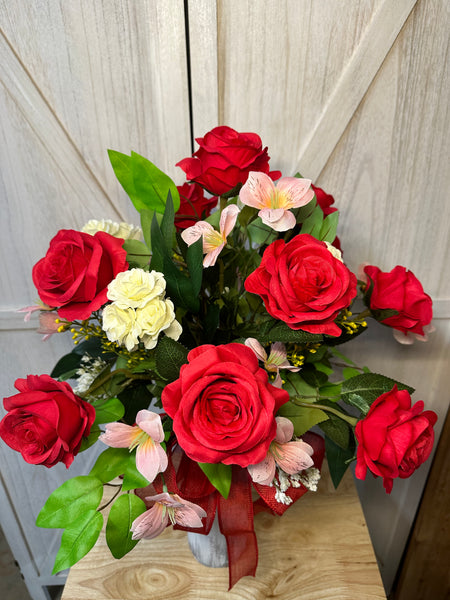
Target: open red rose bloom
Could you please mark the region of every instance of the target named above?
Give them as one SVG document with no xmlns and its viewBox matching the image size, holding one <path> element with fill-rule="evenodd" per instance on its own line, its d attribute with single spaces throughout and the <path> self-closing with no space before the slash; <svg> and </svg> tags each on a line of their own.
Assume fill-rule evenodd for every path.
<svg viewBox="0 0 450 600">
<path fill-rule="evenodd" d="M 188 364 L 181 367 L 179 379 L 165 387 L 162 394 L 163 408 L 174 421 L 174 431 L 180 445 L 190 458 L 199 462 L 235 464 L 245 467 L 263 460 L 276 433 L 275 415 L 281 405 L 289 401 L 289 394 L 284 390 L 276 388 L 268 382 L 267 372 L 260 367 L 253 351 L 241 344 L 230 344 L 221 346 L 204 345 L 194 349 L 188 354 Z"/>
</svg>

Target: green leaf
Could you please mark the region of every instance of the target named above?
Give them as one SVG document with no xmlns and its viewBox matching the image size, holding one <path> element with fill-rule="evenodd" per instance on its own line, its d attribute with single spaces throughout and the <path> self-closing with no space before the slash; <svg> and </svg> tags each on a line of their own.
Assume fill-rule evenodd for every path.
<svg viewBox="0 0 450 600">
<path fill-rule="evenodd" d="M 317 205 L 309 216 L 304 220 L 301 228 L 300 233 L 305 234 L 309 234 L 316 238 L 320 240 L 320 238 L 324 217 L 322 209 Z"/>
<path fill-rule="evenodd" d="M 99 436 L 102 432 L 98 426 L 99 425 L 93 425 L 91 428 L 90 433 L 88 437 L 83 437 L 79 451 L 80 452 L 84 451 L 90 447 L 97 442 Z"/>
<path fill-rule="evenodd" d="M 346 396 L 346 402 L 351 405 L 355 407 L 365 416 L 369 412 L 370 406 L 361 396 L 357 394 L 351 393 Z"/>
<path fill-rule="evenodd" d="M 320 409 L 315 408 L 312 403 L 311 408 L 301 407 L 296 405 L 292 402 L 288 402 L 279 408 L 277 415 L 286 417 L 294 424 L 294 432 L 297 437 L 302 435 L 314 426 L 327 420 L 328 416 L 325 412 Z"/>
<path fill-rule="evenodd" d="M 317 343 L 323 340 L 323 335 L 314 334 L 300 330 L 294 330 L 284 323 L 273 319 L 266 321 L 256 330 L 252 332 L 254 337 L 263 344 L 266 344 L 277 341 L 287 343 L 291 342 L 292 343 L 302 344 L 311 343 Z"/>
<path fill-rule="evenodd" d="M 329 418 L 326 422 L 322 422 L 319 426 L 325 434 L 327 436 L 333 440 L 337 445 L 344 449 L 348 449 L 350 442 L 350 430 L 348 425 L 340 418 L 328 413 Z M 322 401 L 323 404 L 327 404 L 329 401 Z"/>
<path fill-rule="evenodd" d="M 71 353 L 67 354 L 60 358 L 54 367 L 50 375 L 51 377 L 55 378 L 68 379 L 68 375 L 74 376 L 77 370 L 80 368 L 82 355 Z"/>
<path fill-rule="evenodd" d="M 350 462 L 354 455 L 353 449 L 344 449 L 332 441 L 329 437 L 325 436 L 325 445 L 326 455 L 330 471 L 330 474 L 334 487 L 337 488 L 348 467 Z"/>
<path fill-rule="evenodd" d="M 175 229 L 174 224 L 174 219 L 175 215 L 173 202 L 170 189 L 167 196 L 165 208 L 162 220 L 160 226 L 161 231 L 165 244 L 165 249 L 172 249 L 174 240 Z"/>
<path fill-rule="evenodd" d="M 130 455 L 130 459 L 126 465 L 126 469 L 123 475 L 122 491 L 127 491 L 147 487 L 150 483 L 137 469 L 135 459 L 135 453 Z"/>
<path fill-rule="evenodd" d="M 132 239 L 124 240 L 123 248 L 127 251 L 127 261 L 129 264 L 130 268 L 143 268 L 149 265 L 150 259 L 150 252 L 147 246 L 141 241 Z"/>
<path fill-rule="evenodd" d="M 202 237 L 193 244 L 188 247 L 186 260 L 190 278 L 192 291 L 197 297 L 200 292 L 203 275 L 203 246 Z"/>
<path fill-rule="evenodd" d="M 260 246 L 263 244 L 268 244 L 275 240 L 277 236 L 277 232 L 267 225 L 263 223 L 260 217 L 258 217 L 249 224 L 247 229 L 251 240 L 252 244 Z"/>
<path fill-rule="evenodd" d="M 164 335 L 160 340 L 156 348 L 155 354 L 156 366 L 158 373 L 163 377 L 169 381 L 173 381 L 178 379 L 181 366 L 187 362 L 188 350 L 182 345 L 176 341 Z"/>
<path fill-rule="evenodd" d="M 136 415 L 139 410 L 148 409 L 153 399 L 153 395 L 149 391 L 145 382 L 137 382 L 134 385 L 126 387 L 123 391 L 118 394 L 118 396 L 125 408 L 125 413 L 123 419 L 127 424 L 132 425 L 135 423 Z"/>
<path fill-rule="evenodd" d="M 144 208 L 146 205 L 141 204 L 135 190 L 134 181 L 131 166 L 131 157 L 120 152 L 109 149 L 108 154 L 109 158 L 115 174 L 121 185 L 132 201 L 138 211 L 140 208 Z"/>
<path fill-rule="evenodd" d="M 65 482 L 50 495 L 40 512 L 35 523 L 38 527 L 49 528 L 63 528 L 77 519 L 88 510 L 96 509 L 100 503 L 103 493 L 103 484 L 101 480 L 96 477 L 88 476 L 78 476 Z"/>
<path fill-rule="evenodd" d="M 321 396 L 327 396 L 336 397 L 336 401 L 340 398 L 341 392 L 341 384 L 340 384 L 327 383 L 320 387 L 319 392 Z"/>
<path fill-rule="evenodd" d="M 296 218 L 296 223 L 302 223 L 312 214 L 315 209 L 317 205 L 317 200 L 315 194 L 313 199 L 306 205 L 292 211 Z"/>
<path fill-rule="evenodd" d="M 352 404 L 349 399 L 352 394 L 359 395 L 370 407 L 371 403 L 384 393 L 391 391 L 395 384 L 399 390 L 407 390 L 411 395 L 414 391 L 414 388 L 380 374 L 372 373 L 363 373 L 346 380 L 342 386 L 342 401 Z"/>
<path fill-rule="evenodd" d="M 106 527 L 106 540 L 112 554 L 116 559 L 120 559 L 135 547 L 139 540 L 132 540 L 131 526 L 133 522 L 138 516 L 146 511 L 146 506 L 143 500 L 133 494 L 123 494 L 117 498 L 111 508 Z"/>
<path fill-rule="evenodd" d="M 121 401 L 117 398 L 111 398 L 99 404 L 94 403 L 94 407 L 96 412 L 95 424 L 101 424 L 108 423 L 120 420 L 124 415 L 125 409 Z"/>
<path fill-rule="evenodd" d="M 61 545 L 56 557 L 52 573 L 55 574 L 74 565 L 91 550 L 98 538 L 103 526 L 103 517 L 101 513 L 92 509 L 81 514 L 64 532 L 62 536 Z"/>
<path fill-rule="evenodd" d="M 90 472 L 90 476 L 95 477 L 104 483 L 108 482 L 121 475 L 123 475 L 126 470 L 127 466 L 130 461 L 134 461 L 134 454 L 131 454 L 127 448 L 114 448 L 110 447 L 103 451 L 98 457 L 93 467 Z"/>
<path fill-rule="evenodd" d="M 344 379 L 349 379 L 359 375 L 360 373 L 360 371 L 358 369 L 350 367 L 345 367 L 342 372 L 343 374 Z"/>
<path fill-rule="evenodd" d="M 337 228 L 339 217 L 339 212 L 335 211 L 324 218 L 320 232 L 320 240 L 325 241 L 331 243 L 335 240 L 336 236 Z"/>
<path fill-rule="evenodd" d="M 317 391 L 316 387 L 311 386 L 302 378 L 300 374 L 288 372 L 283 373 L 283 378 L 285 378 L 286 382 L 283 387 L 288 391 L 290 396 L 293 397 L 297 396 L 303 400 L 303 397 L 312 397 L 317 400 Z"/>
<path fill-rule="evenodd" d="M 312 365 L 304 365 L 301 372 L 301 377 L 311 386 L 315 388 L 319 388 L 327 383 L 328 379 L 326 374 L 318 370 Z"/>
<path fill-rule="evenodd" d="M 136 193 L 148 209 L 163 213 L 166 205 L 166 201 L 170 191 L 172 199 L 174 210 L 177 211 L 180 205 L 179 193 L 175 184 L 170 177 L 155 166 L 152 162 L 135 152 L 131 152 L 131 163 L 134 185 Z"/>
<path fill-rule="evenodd" d="M 197 463 L 212 484 L 226 500 L 228 497 L 231 486 L 232 474 L 232 470 L 231 465 L 225 465 L 221 463 Z"/>
</svg>

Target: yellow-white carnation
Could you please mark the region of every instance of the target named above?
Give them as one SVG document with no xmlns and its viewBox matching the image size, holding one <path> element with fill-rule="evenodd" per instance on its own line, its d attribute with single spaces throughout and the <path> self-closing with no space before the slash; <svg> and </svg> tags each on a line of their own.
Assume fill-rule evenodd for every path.
<svg viewBox="0 0 450 600">
<path fill-rule="evenodd" d="M 115 303 L 107 305 L 103 310 L 102 321 L 102 327 L 108 338 L 111 342 L 116 342 L 120 345 L 124 345 L 128 351 L 133 351 L 137 346 L 139 342 L 139 337 L 141 330 L 139 325 L 136 320 L 136 314 L 134 309 L 130 308 L 121 308 Z"/>
<path fill-rule="evenodd" d="M 151 349 L 156 346 L 159 334 L 163 331 L 169 337 L 177 341 L 180 336 L 182 331 L 182 327 L 175 318 L 174 305 L 170 299 L 154 298 L 143 307 L 136 310 L 136 321 L 141 330 L 140 338 L 146 348 Z"/>
<path fill-rule="evenodd" d="M 131 239 L 140 240 L 142 237 L 142 232 L 141 228 L 125 222 L 118 223 L 108 219 L 106 220 L 98 220 L 92 219 L 85 224 L 81 231 L 93 235 L 99 231 L 103 231 L 115 237 L 125 239 L 123 240 Z"/>
<path fill-rule="evenodd" d="M 147 272 L 142 269 L 136 268 L 131 269 L 131 270 L 120 272 L 108 286 L 107 297 L 121 308 L 141 308 L 154 299 L 163 297 L 165 293 L 166 283 L 163 274 L 156 271 Z"/>
</svg>

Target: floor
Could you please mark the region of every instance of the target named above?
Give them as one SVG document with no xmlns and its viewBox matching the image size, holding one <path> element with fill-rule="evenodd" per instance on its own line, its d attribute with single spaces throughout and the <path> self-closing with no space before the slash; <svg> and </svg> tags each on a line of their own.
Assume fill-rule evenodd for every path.
<svg viewBox="0 0 450 600">
<path fill-rule="evenodd" d="M 20 570 L 14 559 L 8 544 L 4 536 L 2 529 L 0 527 L 0 597 L 3 600 L 32 600 L 21 574 Z M 62 588 L 58 588 L 52 587 L 55 593 L 54 600 L 57 600 L 62 595 Z"/>
</svg>

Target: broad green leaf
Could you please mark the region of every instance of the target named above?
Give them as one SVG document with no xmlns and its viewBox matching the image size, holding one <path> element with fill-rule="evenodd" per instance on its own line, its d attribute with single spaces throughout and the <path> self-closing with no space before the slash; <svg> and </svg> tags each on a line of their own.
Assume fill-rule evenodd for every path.
<svg viewBox="0 0 450 600">
<path fill-rule="evenodd" d="M 260 217 L 258 217 L 248 225 L 247 230 L 249 234 L 253 247 L 271 243 L 277 236 L 277 232 L 267 225 L 263 223 Z"/>
<path fill-rule="evenodd" d="M 170 189 L 167 196 L 165 208 L 162 220 L 160 226 L 161 231 L 165 244 L 166 249 L 172 249 L 175 237 L 175 233 L 174 220 L 175 215 L 173 202 Z"/>
<path fill-rule="evenodd" d="M 125 412 L 125 409 L 121 401 L 117 398 L 111 398 L 101 403 L 94 403 L 94 407 L 96 412 L 95 424 L 101 424 L 108 423 L 120 420 L 123 416 Z"/>
<path fill-rule="evenodd" d="M 84 451 L 90 447 L 97 442 L 99 436 L 102 432 L 98 426 L 99 425 L 93 425 L 91 428 L 90 433 L 88 437 L 83 437 L 79 451 L 80 452 Z"/>
<path fill-rule="evenodd" d="M 54 367 L 50 375 L 51 377 L 55 378 L 59 378 L 64 380 L 74 376 L 79 368 L 80 368 L 82 355 L 71 353 L 67 354 L 60 358 Z"/>
<path fill-rule="evenodd" d="M 360 395 L 353 393 L 346 395 L 346 402 L 351 405 L 355 407 L 365 416 L 369 412 L 370 406 Z"/>
<path fill-rule="evenodd" d="M 182 345 L 176 341 L 164 335 L 160 340 L 155 350 L 156 367 L 159 374 L 168 381 L 173 381 L 178 378 L 181 366 L 187 362 L 187 358 L 188 350 Z"/>
<path fill-rule="evenodd" d="M 231 465 L 225 465 L 221 463 L 198 463 L 200 467 L 211 483 L 225 499 L 228 498 L 229 492 L 231 487 L 232 473 Z"/>
<path fill-rule="evenodd" d="M 301 228 L 300 233 L 305 234 L 309 234 L 316 238 L 320 240 L 320 238 L 324 217 L 322 209 L 317 205 L 312 212 L 303 222 Z"/>
<path fill-rule="evenodd" d="M 342 401 L 350 403 L 349 398 L 351 394 L 355 394 L 361 397 L 370 407 L 371 403 L 384 393 L 391 391 L 395 384 L 399 390 L 407 390 L 411 395 L 414 391 L 414 388 L 380 374 L 372 373 L 363 373 L 346 380 L 342 386 Z"/>
<path fill-rule="evenodd" d="M 326 374 L 318 370 L 312 365 L 305 365 L 302 369 L 301 373 L 301 377 L 311 386 L 315 388 L 319 388 L 327 383 L 328 379 Z"/>
<path fill-rule="evenodd" d="M 145 243 L 149 249 L 152 247 L 151 240 L 151 226 L 154 216 L 160 225 L 163 215 L 153 210 L 143 209 L 140 213 L 141 228 L 142 228 Z"/>
<path fill-rule="evenodd" d="M 148 266 L 150 261 L 150 252 L 146 245 L 142 242 L 138 240 L 130 239 L 124 241 L 123 247 L 127 253 L 127 261 L 131 268 L 143 268 Z"/>
<path fill-rule="evenodd" d="M 128 448 L 114 448 L 110 447 L 103 451 L 98 457 L 93 467 L 90 472 L 90 476 L 95 477 L 104 483 L 108 482 L 121 475 L 123 475 L 126 470 L 128 463 L 135 460 L 134 455 L 129 452 Z"/>
<path fill-rule="evenodd" d="M 329 437 L 325 436 L 325 449 L 331 477 L 334 487 L 337 488 L 348 467 L 350 462 L 354 455 L 353 449 L 344 449 L 332 441 Z"/>
<path fill-rule="evenodd" d="M 148 486 L 150 482 L 137 470 L 135 459 L 135 452 L 131 456 L 131 460 L 128 461 L 125 472 L 123 477 L 122 490 L 127 491 L 142 488 Z"/>
<path fill-rule="evenodd" d="M 296 218 L 297 223 L 302 223 L 312 214 L 315 209 L 317 205 L 317 200 L 315 194 L 313 199 L 306 205 L 292 211 Z"/>
<path fill-rule="evenodd" d="M 120 559 L 135 547 L 139 540 L 132 540 L 131 526 L 133 522 L 138 516 L 146 511 L 146 506 L 143 500 L 133 494 L 122 494 L 117 499 L 112 506 L 109 515 L 106 527 L 106 540 L 112 554 L 116 559 Z"/>
<path fill-rule="evenodd" d="M 319 426 L 325 434 L 327 436 L 333 440 L 337 445 L 344 449 L 348 449 L 350 442 L 350 429 L 346 422 L 339 418 L 331 414 L 328 414 L 329 418 L 326 422 L 322 422 Z M 321 402 L 325 404 L 329 401 L 324 401 Z"/>
<path fill-rule="evenodd" d="M 118 180 L 138 211 L 143 208 L 145 208 L 145 204 L 141 203 L 136 193 L 131 165 L 131 157 L 120 152 L 109 149 L 108 154 L 109 158 L 115 174 Z"/>
<path fill-rule="evenodd" d="M 118 396 L 125 408 L 125 413 L 123 419 L 127 424 L 132 425 L 135 423 L 137 413 L 141 410 L 148 409 L 153 399 L 153 394 L 150 393 L 145 382 L 136 381 L 134 385 L 126 387 L 125 389 L 118 394 Z"/>
<path fill-rule="evenodd" d="M 277 415 L 286 417 L 294 424 L 294 432 L 297 437 L 302 435 L 309 430 L 314 426 L 325 421 L 329 418 L 326 413 L 320 409 L 314 408 L 314 404 L 309 408 L 298 406 L 291 402 L 287 402 L 278 411 Z"/>
<path fill-rule="evenodd" d="M 286 382 L 283 387 L 288 391 L 290 396 L 293 397 L 297 396 L 302 399 L 305 397 L 312 397 L 317 400 L 317 388 L 310 385 L 297 373 L 292 373 L 286 372 L 282 374 L 284 379 L 285 377 Z"/>
<path fill-rule="evenodd" d="M 335 240 L 336 236 L 337 227 L 339 218 L 339 212 L 335 211 L 324 218 L 320 232 L 320 239 L 327 242 L 331 243 Z"/>
<path fill-rule="evenodd" d="M 358 369 L 350 367 L 345 367 L 342 372 L 343 374 L 344 379 L 349 379 L 357 376 L 361 373 L 360 372 Z"/>
<path fill-rule="evenodd" d="M 319 392 L 320 396 L 327 396 L 336 397 L 336 401 L 340 398 L 341 392 L 341 384 L 325 383 L 327 384 L 325 384 L 319 388 Z"/>
<path fill-rule="evenodd" d="M 200 292 L 203 275 L 203 243 L 201 238 L 187 248 L 186 260 L 190 278 L 192 291 L 197 296 Z"/>
<path fill-rule="evenodd" d="M 62 528 L 66 527 L 77 519 L 88 510 L 96 509 L 100 503 L 103 493 L 103 484 L 101 480 L 96 477 L 88 476 L 78 476 L 65 482 L 50 495 L 40 512 L 35 523 L 38 527 L 49 528 Z"/>
<path fill-rule="evenodd" d="M 294 330 L 284 323 L 273 319 L 271 319 L 260 325 L 260 327 L 252 332 L 252 337 L 254 337 L 263 344 L 279 341 L 278 342 L 303 344 L 308 343 L 317 343 L 323 340 L 323 336 L 318 334 L 314 334 L 300 330 Z"/>
<path fill-rule="evenodd" d="M 210 224 L 217 230 L 219 229 L 220 217 L 221 212 L 220 210 L 216 210 L 210 214 L 210 215 L 204 220 Z"/>
<path fill-rule="evenodd" d="M 143 203 L 145 208 L 159 212 L 164 213 L 166 202 L 169 192 L 171 193 L 174 210 L 177 211 L 180 205 L 179 193 L 175 184 L 170 177 L 157 168 L 152 162 L 135 152 L 131 152 L 131 166 L 135 191 L 141 203 Z"/>
<path fill-rule="evenodd" d="M 94 509 L 83 512 L 64 532 L 61 541 L 61 545 L 56 557 L 52 573 L 55 574 L 74 565 L 91 550 L 98 538 L 103 526 L 103 518 L 102 514 Z"/>
</svg>

